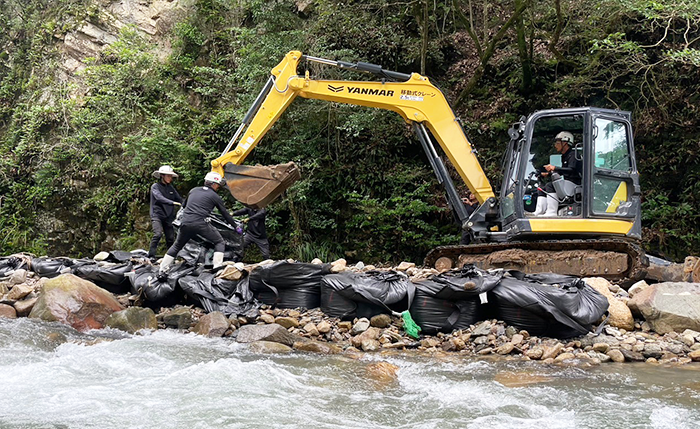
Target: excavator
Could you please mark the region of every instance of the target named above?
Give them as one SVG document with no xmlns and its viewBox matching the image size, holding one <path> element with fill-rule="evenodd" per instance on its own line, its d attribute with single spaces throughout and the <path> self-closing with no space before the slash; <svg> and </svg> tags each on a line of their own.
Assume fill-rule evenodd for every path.
<svg viewBox="0 0 700 429">
<path fill-rule="evenodd" d="M 439 182 L 444 186 L 449 206 L 471 238 L 470 244 L 438 247 L 429 252 L 424 265 L 444 270 L 470 263 L 482 268 L 517 269 L 528 273 L 549 272 L 582 276 L 601 276 L 619 282 L 643 278 L 648 261 L 641 247 L 641 192 L 634 150 L 631 114 L 623 111 L 590 107 L 541 110 L 519 119 L 508 131 L 510 140 L 503 158 L 502 183 L 497 197 L 462 126 L 442 92 L 426 77 L 416 73 L 407 74 L 383 69 L 380 65 L 329 60 L 291 51 L 271 71 L 271 75 L 219 158 L 211 162 L 212 170 L 223 175 L 234 198 L 251 207 L 261 208 L 270 203 L 300 177 L 299 169 L 292 163 L 270 166 L 241 165 L 246 158 L 296 97 L 386 109 L 398 113 L 413 129 Z M 542 165 L 562 165 L 561 155 L 553 152 L 553 137 L 563 132 L 573 138 L 569 143 L 580 166 L 579 184 L 557 174 L 550 175 L 556 191 L 556 210 L 545 215 L 536 212 L 537 198 L 542 198 Z M 307 69 L 302 76 L 297 72 L 300 64 L 317 63 L 376 75 L 376 81 L 314 80 Z M 449 172 L 435 146 L 436 142 L 480 205 L 469 215 Z"/>
</svg>

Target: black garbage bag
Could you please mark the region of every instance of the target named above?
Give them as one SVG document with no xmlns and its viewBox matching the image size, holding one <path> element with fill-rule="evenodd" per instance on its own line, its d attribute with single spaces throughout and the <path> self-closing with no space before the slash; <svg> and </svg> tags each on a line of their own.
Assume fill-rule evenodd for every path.
<svg viewBox="0 0 700 429">
<path fill-rule="evenodd" d="M 220 311 L 227 316 L 242 316 L 253 318 L 259 314 L 260 302 L 256 300 L 249 288 L 247 276 L 238 281 L 218 279 L 210 272 L 203 272 L 197 276 L 184 276 L 179 281 L 179 285 L 186 294 L 197 302 L 208 312 Z"/>
<path fill-rule="evenodd" d="M 29 266 L 32 271 L 41 277 L 54 278 L 61 274 L 73 272 L 71 268 L 75 265 L 75 261 L 73 259 L 62 257 L 56 258 L 33 258 Z"/>
<path fill-rule="evenodd" d="M 429 279 L 415 283 L 416 290 L 415 297 L 410 308 L 410 312 L 415 322 L 421 327 L 422 333 L 431 335 L 441 332 L 448 333 L 460 329 L 466 329 L 477 322 L 488 318 L 488 309 L 486 305 L 482 305 L 479 293 L 469 293 L 463 289 L 457 291 L 453 283 L 447 284 Z"/>
<path fill-rule="evenodd" d="M 25 258 L 21 257 L 13 256 L 8 257 L 0 258 L 0 276 L 4 276 L 8 273 L 15 270 L 20 269 L 27 269 L 27 262 Z"/>
<path fill-rule="evenodd" d="M 195 271 L 195 267 L 184 264 L 175 264 L 170 269 L 165 279 L 159 281 L 158 276 L 159 267 L 148 265 L 141 266 L 126 275 L 130 282 L 132 294 L 137 295 L 142 294 L 147 306 L 154 308 L 174 305 L 180 302 L 182 297 L 178 290 L 178 283 L 181 278 L 191 274 Z"/>
<path fill-rule="evenodd" d="M 415 286 L 404 273 L 393 271 L 372 271 L 361 274 L 348 272 L 326 275 L 321 282 L 321 310 L 326 314 L 332 317 L 338 317 L 345 320 L 350 320 L 356 317 L 365 317 L 370 318 L 375 315 L 383 313 L 390 314 L 394 312 L 401 312 L 409 309 L 415 295 Z"/>
<path fill-rule="evenodd" d="M 321 281 L 325 275 L 330 274 L 330 264 L 315 264 L 283 261 L 279 261 L 272 264 L 257 267 L 249 274 L 249 287 L 256 298 L 266 304 L 275 306 L 279 308 L 304 308 L 308 309 L 319 307 L 321 298 Z"/>
<path fill-rule="evenodd" d="M 531 335 L 546 336 L 558 338 L 569 338 L 585 334 L 591 331 L 593 323 L 599 321 L 608 310 L 609 304 L 606 298 L 579 278 L 554 274 L 526 274 L 515 271 L 509 271 L 499 284 L 488 293 L 489 303 L 493 306 L 498 318 L 513 326 L 527 330 Z"/>
<path fill-rule="evenodd" d="M 109 264 L 101 265 L 94 263 L 91 264 L 87 263 L 76 264 L 73 268 L 73 274 L 84 279 L 91 281 L 102 288 L 116 294 L 120 294 L 128 292 L 130 283 L 124 274 L 132 271 L 133 267 L 131 262 L 120 264 Z"/>
<path fill-rule="evenodd" d="M 436 298 L 444 299 L 450 301 L 454 301 L 470 299 L 479 294 L 490 291 L 499 283 L 505 272 L 501 271 L 491 272 L 477 268 L 473 265 L 466 265 L 461 268 L 451 270 L 446 272 L 431 276 L 428 280 L 444 286 L 441 288 L 436 285 L 432 285 L 429 289 Z"/>
<path fill-rule="evenodd" d="M 225 245 L 224 256 L 225 260 L 238 262 L 243 260 L 243 231 L 242 222 L 237 221 L 235 225 L 230 225 L 219 215 L 211 214 L 207 219 L 211 226 L 218 230 L 224 240 Z M 193 239 L 179 252 L 177 256 L 183 258 L 188 264 L 211 264 L 211 255 L 214 245 L 199 235 Z M 183 209 L 177 212 L 177 217 L 173 224 L 179 232 L 180 219 Z"/>
</svg>

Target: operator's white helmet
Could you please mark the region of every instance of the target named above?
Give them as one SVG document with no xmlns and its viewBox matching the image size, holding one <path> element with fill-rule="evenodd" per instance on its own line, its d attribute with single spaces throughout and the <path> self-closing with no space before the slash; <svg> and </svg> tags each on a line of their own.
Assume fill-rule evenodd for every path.
<svg viewBox="0 0 700 429">
<path fill-rule="evenodd" d="M 555 140 L 555 141 L 560 140 L 567 143 L 571 146 L 573 146 L 574 140 L 573 134 L 567 131 L 561 131 L 556 135 Z"/>
<path fill-rule="evenodd" d="M 210 172 L 208 173 L 207 173 L 204 179 L 205 184 L 206 183 L 215 183 L 220 185 L 224 185 L 225 181 L 219 173 L 214 172 Z"/>
<path fill-rule="evenodd" d="M 174 170 L 171 166 L 167 165 L 163 165 L 161 166 L 160 166 L 158 170 L 157 170 L 152 173 L 153 177 L 160 178 L 162 174 L 169 175 L 173 176 L 173 177 L 177 178 L 178 176 L 174 171 Z"/>
</svg>

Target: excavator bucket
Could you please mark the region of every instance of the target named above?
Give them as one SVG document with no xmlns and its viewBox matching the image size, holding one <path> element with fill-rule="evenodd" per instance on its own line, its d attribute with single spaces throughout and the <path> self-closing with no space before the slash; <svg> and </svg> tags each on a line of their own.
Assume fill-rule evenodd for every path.
<svg viewBox="0 0 700 429">
<path fill-rule="evenodd" d="M 256 165 L 252 166 L 227 163 L 224 167 L 224 176 L 229 190 L 233 197 L 247 206 L 257 209 L 264 208 L 301 177 L 299 170 L 293 162 L 269 166 Z"/>
</svg>

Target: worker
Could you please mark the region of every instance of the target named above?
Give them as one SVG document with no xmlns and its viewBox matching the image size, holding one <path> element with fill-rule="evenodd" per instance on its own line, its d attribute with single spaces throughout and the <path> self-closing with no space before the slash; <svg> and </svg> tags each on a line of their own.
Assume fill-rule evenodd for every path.
<svg viewBox="0 0 700 429">
<path fill-rule="evenodd" d="M 232 225 L 236 223 L 234 219 L 225 208 L 223 201 L 217 192 L 226 183 L 220 174 L 213 172 L 208 172 L 204 179 L 204 186 L 195 188 L 191 190 L 185 203 L 181 220 L 181 225 L 175 243 L 169 248 L 160 265 L 159 276 L 166 274 L 178 253 L 187 243 L 190 239 L 199 236 L 214 244 L 213 267 L 217 268 L 223 265 L 225 242 L 221 235 L 207 220 L 214 208 L 218 208 L 220 212 L 228 223 Z"/>
<path fill-rule="evenodd" d="M 151 174 L 160 180 L 153 184 L 150 189 L 150 216 L 153 232 L 153 236 L 149 248 L 148 257 L 152 259 L 156 257 L 157 248 L 163 235 L 165 235 L 166 245 L 167 249 L 174 244 L 174 232 L 173 223 L 176 213 L 175 208 L 180 207 L 183 200 L 172 184 L 173 180 L 178 176 L 170 165 L 163 165 Z"/>
<path fill-rule="evenodd" d="M 266 214 L 266 210 L 264 209 L 257 210 L 249 207 L 244 207 L 244 208 L 234 211 L 232 215 L 237 216 L 243 215 L 248 216 L 242 220 L 246 225 L 246 233 L 244 237 L 244 242 L 243 246 L 244 252 L 251 244 L 255 244 L 260 250 L 264 260 L 270 258 L 269 242 L 267 237 L 265 224 Z"/>
<path fill-rule="evenodd" d="M 566 131 L 561 131 L 555 136 L 554 145 L 556 151 L 561 154 L 561 168 L 550 164 L 544 165 L 541 175 L 546 177 L 554 173 L 559 173 L 568 181 L 576 185 L 581 185 L 581 174 L 582 164 L 581 160 L 577 159 L 573 149 L 574 141 L 573 133 Z M 559 201 L 552 182 L 546 184 L 543 192 L 538 192 L 537 208 L 536 206 L 535 215 L 546 216 L 557 216 L 558 212 Z"/>
<path fill-rule="evenodd" d="M 469 193 L 468 197 L 462 198 L 462 202 L 469 217 L 476 209 L 479 205 L 478 201 L 476 197 L 473 193 Z M 466 245 L 470 244 L 471 240 L 471 236 L 468 230 L 462 229 L 461 237 L 459 245 Z"/>
</svg>

